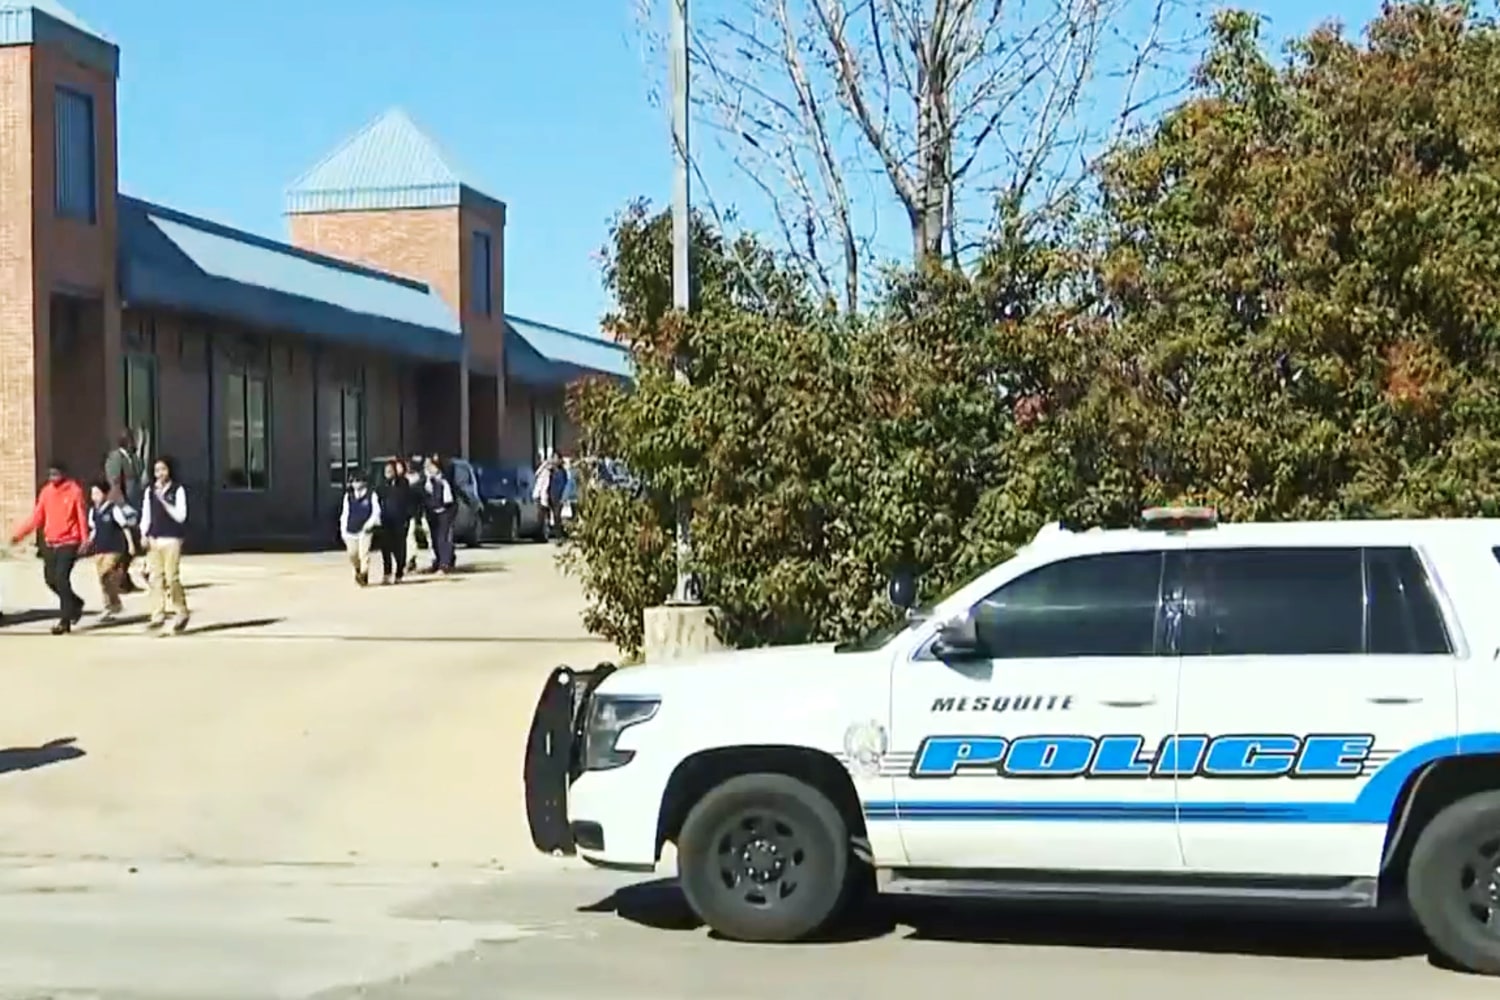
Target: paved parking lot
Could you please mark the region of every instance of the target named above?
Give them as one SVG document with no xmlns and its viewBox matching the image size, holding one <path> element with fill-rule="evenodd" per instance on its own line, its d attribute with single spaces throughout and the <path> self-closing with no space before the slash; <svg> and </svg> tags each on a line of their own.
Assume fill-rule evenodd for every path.
<svg viewBox="0 0 1500 1000">
<path fill-rule="evenodd" d="M 1398 925 L 1189 918 L 1073 909 L 1032 912 L 883 905 L 864 915 L 841 940 L 787 948 L 720 943 L 694 925 L 670 883 L 609 875 L 534 854 L 526 836 L 518 781 L 522 744 L 537 688 L 556 662 L 593 663 L 612 652 L 580 631 L 578 589 L 554 570 L 552 548 L 521 545 L 461 554 L 467 573 L 393 588 L 355 589 L 337 554 L 193 557 L 185 569 L 196 617 L 188 636 L 149 638 L 136 622 L 54 638 L 19 611 L 47 602 L 34 563 L 0 562 L 7 624 L 0 628 L 0 969 L 0 1000 L 81 997 L 127 1000 L 570 998 L 898 998 L 919 994 L 1049 996 L 1088 991 L 1124 998 L 1179 995 L 1397 998 L 1493 994 L 1495 984 L 1432 969 L 1412 932 Z"/>
</svg>

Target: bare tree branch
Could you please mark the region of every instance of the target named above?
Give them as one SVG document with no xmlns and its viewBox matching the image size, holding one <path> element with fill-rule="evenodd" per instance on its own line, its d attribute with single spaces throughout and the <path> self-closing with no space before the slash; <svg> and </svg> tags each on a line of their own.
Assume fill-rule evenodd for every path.
<svg viewBox="0 0 1500 1000">
<path fill-rule="evenodd" d="M 695 110 L 715 134 L 724 160 L 752 181 L 787 257 L 800 263 L 828 294 L 837 287 L 843 308 L 857 310 L 863 283 L 892 258 L 934 256 L 960 266 L 971 261 L 996 223 L 998 207 L 1044 218 L 1080 194 L 1090 163 L 1187 82 L 1186 54 L 1202 39 L 1204 0 L 693 0 L 692 53 Z M 881 219 L 894 208 L 905 217 L 907 241 L 880 232 Z M 659 0 L 634 0 L 646 25 Z"/>
</svg>

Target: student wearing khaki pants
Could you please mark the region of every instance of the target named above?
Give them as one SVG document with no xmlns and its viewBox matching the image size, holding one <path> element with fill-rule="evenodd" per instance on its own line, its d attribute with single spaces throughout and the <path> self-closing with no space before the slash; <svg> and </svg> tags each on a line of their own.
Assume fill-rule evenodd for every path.
<svg viewBox="0 0 1500 1000">
<path fill-rule="evenodd" d="M 376 494 L 371 490 L 363 474 L 355 472 L 350 479 L 350 488 L 344 495 L 340 515 L 340 530 L 357 584 L 362 587 L 367 586 L 374 533 L 381 523 L 381 507 Z"/>
<path fill-rule="evenodd" d="M 89 518 L 89 535 L 82 550 L 93 555 L 105 606 L 101 621 L 114 620 L 123 610 L 121 596 L 129 558 L 135 553 L 131 531 L 135 525 L 134 513 L 127 504 L 118 485 L 102 481 L 91 486 Z"/>
<path fill-rule="evenodd" d="M 141 534 L 147 547 L 151 608 L 148 629 L 156 630 L 165 626 L 170 610 L 174 618 L 172 632 L 181 634 L 187 627 L 190 616 L 180 576 L 180 560 L 188 523 L 187 495 L 183 486 L 175 480 L 174 464 L 170 458 L 159 456 L 154 465 L 154 480 L 145 500 L 141 517 Z"/>
</svg>

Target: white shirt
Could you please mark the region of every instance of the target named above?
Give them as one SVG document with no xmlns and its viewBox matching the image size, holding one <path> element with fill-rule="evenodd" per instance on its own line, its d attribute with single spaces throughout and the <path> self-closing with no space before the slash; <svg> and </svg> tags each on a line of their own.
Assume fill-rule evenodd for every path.
<svg viewBox="0 0 1500 1000">
<path fill-rule="evenodd" d="M 153 483 L 150 494 L 156 495 L 161 504 L 171 518 L 179 523 L 185 523 L 188 514 L 186 489 L 179 484 L 173 483 L 169 485 L 176 486 L 174 499 L 169 502 L 160 496 L 160 487 Z M 149 495 L 143 502 L 139 528 L 143 536 L 149 536 L 151 529 L 153 504 Z"/>
<path fill-rule="evenodd" d="M 366 493 L 371 503 L 371 512 L 369 516 L 356 534 L 368 532 L 379 526 L 381 518 L 381 509 L 378 497 L 372 489 Z M 341 531 L 347 535 L 346 528 L 348 521 L 350 493 L 346 492 L 343 497 L 339 523 Z"/>
</svg>

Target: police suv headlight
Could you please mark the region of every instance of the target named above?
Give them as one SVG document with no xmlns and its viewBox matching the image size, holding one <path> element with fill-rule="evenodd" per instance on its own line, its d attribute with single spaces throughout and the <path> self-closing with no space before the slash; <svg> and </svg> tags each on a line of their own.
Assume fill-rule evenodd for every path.
<svg viewBox="0 0 1500 1000">
<path fill-rule="evenodd" d="M 648 721 L 657 713 L 660 703 L 658 698 L 629 695 L 613 695 L 603 694 L 594 696 L 591 702 L 583 740 L 582 767 L 584 771 L 607 770 L 625 765 L 634 757 L 634 751 L 617 749 L 616 743 L 625 730 Z"/>
</svg>

